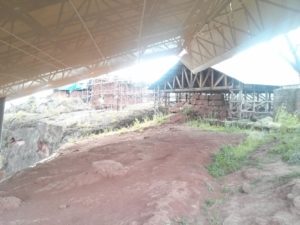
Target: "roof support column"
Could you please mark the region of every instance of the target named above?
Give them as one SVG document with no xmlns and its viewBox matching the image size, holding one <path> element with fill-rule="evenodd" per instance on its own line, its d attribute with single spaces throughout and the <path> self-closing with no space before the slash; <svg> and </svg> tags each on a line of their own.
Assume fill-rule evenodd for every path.
<svg viewBox="0 0 300 225">
<path fill-rule="evenodd" d="M 1 149 L 2 139 L 2 132 L 3 120 L 4 116 L 5 102 L 5 97 L 1 97 L 0 100 L 0 147 Z"/>
</svg>

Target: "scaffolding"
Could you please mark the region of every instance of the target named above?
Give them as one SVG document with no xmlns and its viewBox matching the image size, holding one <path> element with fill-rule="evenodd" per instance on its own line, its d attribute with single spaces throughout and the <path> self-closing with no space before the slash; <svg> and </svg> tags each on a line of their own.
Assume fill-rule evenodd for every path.
<svg viewBox="0 0 300 225">
<path fill-rule="evenodd" d="M 124 108 L 129 105 L 138 104 L 153 101 L 153 91 L 149 90 L 143 85 L 138 85 L 128 81 L 116 79 L 112 79 L 104 76 L 103 77 L 89 80 L 87 84 L 86 88 L 72 92 L 70 96 L 79 97 L 85 102 L 91 104 L 93 108 L 105 110 L 120 110 Z"/>
</svg>

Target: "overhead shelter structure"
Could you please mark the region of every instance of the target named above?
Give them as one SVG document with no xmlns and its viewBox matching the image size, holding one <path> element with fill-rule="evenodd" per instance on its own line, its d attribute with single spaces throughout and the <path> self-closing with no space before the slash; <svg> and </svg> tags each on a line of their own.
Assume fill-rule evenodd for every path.
<svg viewBox="0 0 300 225">
<path fill-rule="evenodd" d="M 182 57 L 182 61 L 189 69 L 195 73 L 225 59 L 240 50 L 260 41 L 268 39 L 280 33 L 285 32 L 300 26 L 300 0 L 149 0 L 23 0 L 0 0 L 0 97 L 14 98 L 40 90 L 52 88 L 83 79 L 106 73 L 138 61 L 142 58 L 174 53 L 178 53 L 185 49 L 187 54 Z"/>
<path fill-rule="evenodd" d="M 194 73 L 198 72 L 229 57 L 233 54 L 256 43 L 267 39 L 300 26 L 300 0 L 108 0 L 0 0 L 0 90 L 1 104 L 5 102 L 3 98 L 12 99 L 42 90 L 53 88 L 87 78 L 100 75 L 139 61 L 144 58 L 161 55 L 178 53 L 184 50 L 188 53 L 182 57 L 182 62 Z"/>
<path fill-rule="evenodd" d="M 175 109 L 174 113 L 188 107 L 189 107 L 201 116 L 204 117 L 215 117 L 225 119 L 257 118 L 261 116 L 270 116 L 273 112 L 273 106 L 274 90 L 280 87 L 277 86 L 252 84 L 245 83 L 228 75 L 211 68 L 202 71 L 197 73 L 192 73 L 186 66 L 181 63 L 179 63 L 171 69 L 159 80 L 150 86 L 151 89 L 155 91 L 155 100 L 156 106 L 165 106 L 171 111 Z"/>
</svg>

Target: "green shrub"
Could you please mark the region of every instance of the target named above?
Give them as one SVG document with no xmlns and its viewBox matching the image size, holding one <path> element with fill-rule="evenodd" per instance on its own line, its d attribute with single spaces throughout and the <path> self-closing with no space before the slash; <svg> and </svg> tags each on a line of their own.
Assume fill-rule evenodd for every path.
<svg viewBox="0 0 300 225">
<path fill-rule="evenodd" d="M 274 140 L 278 142 L 271 152 L 281 155 L 283 161 L 292 164 L 300 164 L 300 118 L 296 115 L 287 112 L 286 107 L 282 107 L 277 110 L 275 121 L 278 121 L 282 126 L 279 132 L 273 133 Z"/>
<path fill-rule="evenodd" d="M 274 121 L 280 123 L 283 128 L 296 127 L 299 125 L 300 125 L 300 120 L 299 116 L 298 116 L 294 114 L 289 113 L 284 106 L 281 106 L 277 111 L 275 116 Z"/>
<path fill-rule="evenodd" d="M 186 117 L 190 120 L 191 120 L 195 119 L 199 116 L 197 111 L 190 106 L 185 106 L 182 111 L 183 114 L 187 116 Z"/>
</svg>

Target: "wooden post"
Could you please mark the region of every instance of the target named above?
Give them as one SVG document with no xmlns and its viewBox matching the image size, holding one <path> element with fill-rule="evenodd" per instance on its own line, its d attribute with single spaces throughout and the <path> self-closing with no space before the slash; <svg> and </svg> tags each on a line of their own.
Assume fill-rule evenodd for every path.
<svg viewBox="0 0 300 225">
<path fill-rule="evenodd" d="M 239 106 L 238 111 L 239 109 L 238 114 L 239 119 L 243 118 L 242 117 L 243 102 L 243 92 L 241 88 L 239 91 Z"/>
</svg>

